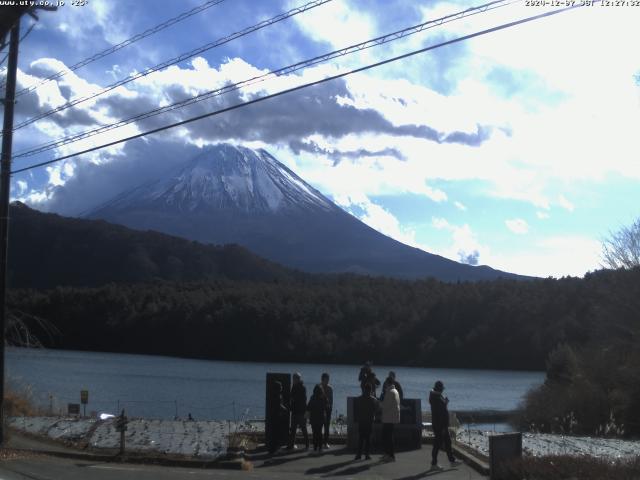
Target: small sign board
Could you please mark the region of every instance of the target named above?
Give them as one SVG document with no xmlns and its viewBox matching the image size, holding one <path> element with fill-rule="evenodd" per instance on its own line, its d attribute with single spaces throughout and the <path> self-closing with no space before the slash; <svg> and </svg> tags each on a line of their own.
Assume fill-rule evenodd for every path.
<svg viewBox="0 0 640 480">
<path fill-rule="evenodd" d="M 81 390 L 80 395 L 81 400 L 81 404 L 85 405 L 88 404 L 89 392 L 88 390 Z"/>
<path fill-rule="evenodd" d="M 69 403 L 68 406 L 68 415 L 79 415 L 80 413 L 80 404 L 73 403 Z"/>
</svg>

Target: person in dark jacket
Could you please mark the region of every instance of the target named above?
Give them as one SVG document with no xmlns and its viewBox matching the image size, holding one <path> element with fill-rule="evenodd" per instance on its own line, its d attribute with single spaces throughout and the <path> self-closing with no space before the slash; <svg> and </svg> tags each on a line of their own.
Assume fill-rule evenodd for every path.
<svg viewBox="0 0 640 480">
<path fill-rule="evenodd" d="M 384 401 L 384 395 L 387 388 L 388 384 L 393 384 L 399 394 L 400 402 L 402 402 L 403 398 L 403 392 L 402 388 L 400 384 L 396 379 L 396 375 L 394 371 L 390 371 L 387 378 L 385 380 L 382 387 L 382 392 L 380 397 L 380 401 Z"/>
<path fill-rule="evenodd" d="M 323 390 L 325 395 L 327 399 L 327 413 L 324 425 L 323 426 L 324 434 L 323 438 L 324 448 L 327 449 L 330 447 L 328 443 L 329 435 L 329 431 L 331 419 L 333 408 L 333 389 L 329 382 L 330 377 L 328 373 L 323 373 L 321 376 L 321 381 L 320 385 Z"/>
<path fill-rule="evenodd" d="M 453 455 L 449 430 L 449 416 L 448 407 L 449 399 L 443 394 L 444 388 L 443 381 L 436 381 L 434 387 L 430 392 L 429 399 L 432 415 L 432 424 L 434 435 L 434 440 L 432 452 L 432 461 L 431 466 L 432 470 L 440 470 L 443 468 L 437 465 L 437 456 L 440 448 L 444 445 L 444 449 L 450 462 L 454 467 L 458 462 Z"/>
<path fill-rule="evenodd" d="M 380 386 L 380 382 L 377 378 L 371 367 L 371 362 L 367 361 L 361 369 L 358 378 L 361 384 L 361 389 L 364 394 L 364 384 L 370 384 L 372 389 L 371 393 L 375 398 L 377 386 Z"/>
<path fill-rule="evenodd" d="M 314 452 L 322 453 L 323 448 L 322 429 L 326 419 L 327 413 L 327 399 L 321 386 L 317 384 L 314 388 L 312 395 L 307 406 L 312 430 Z"/>
<path fill-rule="evenodd" d="M 289 440 L 288 449 L 292 451 L 295 447 L 295 442 L 298 426 L 301 430 L 305 444 L 305 450 L 308 450 L 309 446 L 309 441 L 305 416 L 307 401 L 306 387 L 304 385 L 300 374 L 296 372 L 293 375 L 293 384 L 291 389 L 290 400 L 291 422 L 290 436 Z"/>
<path fill-rule="evenodd" d="M 364 391 L 361 396 L 356 399 L 356 421 L 358 424 L 358 433 L 359 435 L 357 456 L 355 456 L 355 460 L 361 460 L 364 448 L 365 459 L 370 460 L 370 438 L 376 413 L 379 411 L 380 407 L 378 400 L 371 394 L 371 385 L 367 383 L 364 387 Z"/>
</svg>

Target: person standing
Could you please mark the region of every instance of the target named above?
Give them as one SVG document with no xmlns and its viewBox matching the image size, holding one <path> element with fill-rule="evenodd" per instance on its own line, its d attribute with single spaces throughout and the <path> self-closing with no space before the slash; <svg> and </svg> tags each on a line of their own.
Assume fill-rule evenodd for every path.
<svg viewBox="0 0 640 480">
<path fill-rule="evenodd" d="M 333 408 L 333 389 L 329 382 L 330 378 L 329 374 L 325 372 L 321 376 L 321 381 L 320 385 L 324 393 L 327 400 L 327 409 L 325 421 L 323 425 L 324 433 L 323 441 L 325 449 L 331 448 L 328 443 L 329 435 L 329 431 L 331 419 Z"/>
<path fill-rule="evenodd" d="M 395 461 L 393 432 L 395 425 L 400 422 L 400 403 L 398 391 L 393 383 L 387 385 L 382 406 L 382 439 L 384 454 L 381 460 L 385 462 L 391 462 Z"/>
<path fill-rule="evenodd" d="M 448 407 L 449 399 L 443 393 L 445 388 L 443 382 L 438 379 L 435 384 L 429 395 L 429 402 L 431 407 L 432 417 L 432 425 L 434 434 L 434 438 L 431 467 L 432 470 L 442 470 L 437 461 L 438 451 L 443 447 L 452 466 L 460 463 L 453 455 L 449 430 L 449 416 Z"/>
<path fill-rule="evenodd" d="M 361 388 L 362 392 L 366 391 L 364 385 L 368 383 L 372 388 L 372 392 L 373 396 L 376 396 L 376 390 L 379 385 L 380 387 L 380 382 L 377 378 L 371 367 L 372 364 L 371 361 L 367 361 L 363 366 L 360 371 L 358 379 L 361 384 Z"/>
<path fill-rule="evenodd" d="M 356 421 L 358 424 L 358 450 L 354 460 L 361 460 L 363 451 L 365 455 L 365 459 L 370 460 L 370 438 L 373 426 L 374 418 L 379 408 L 379 401 L 372 395 L 371 384 L 365 384 L 363 394 L 356 399 Z"/>
<path fill-rule="evenodd" d="M 400 401 L 402 403 L 404 397 L 402 388 L 400 384 L 396 379 L 396 375 L 394 371 L 389 371 L 388 377 L 385 380 L 383 384 L 382 393 L 380 399 L 382 402 L 384 399 L 384 392 L 386 391 L 386 387 L 389 383 L 393 383 L 399 395 Z"/>
<path fill-rule="evenodd" d="M 291 424 L 290 435 L 288 447 L 289 451 L 295 449 L 295 442 L 298 426 L 301 430 L 305 444 L 305 450 L 308 450 L 309 446 L 309 441 L 306 423 L 306 419 L 305 415 L 307 404 L 307 400 L 306 387 L 305 387 L 300 374 L 296 372 L 293 375 L 293 383 L 290 396 Z"/>
<path fill-rule="evenodd" d="M 322 430 L 326 420 L 327 413 L 327 399 L 321 386 L 322 385 L 315 385 L 312 395 L 307 406 L 312 430 L 314 454 L 315 453 L 321 454 L 323 450 L 323 445 Z"/>
</svg>

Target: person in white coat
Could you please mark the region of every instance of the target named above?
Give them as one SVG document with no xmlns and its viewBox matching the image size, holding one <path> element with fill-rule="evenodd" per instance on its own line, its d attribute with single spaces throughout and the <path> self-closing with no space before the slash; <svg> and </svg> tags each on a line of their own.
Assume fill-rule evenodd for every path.
<svg viewBox="0 0 640 480">
<path fill-rule="evenodd" d="M 382 405 L 382 421 L 383 425 L 382 432 L 382 439 L 384 454 L 381 461 L 390 462 L 395 461 L 393 433 L 395 424 L 400 423 L 400 403 L 399 394 L 393 383 L 388 383 L 386 389 Z"/>
</svg>

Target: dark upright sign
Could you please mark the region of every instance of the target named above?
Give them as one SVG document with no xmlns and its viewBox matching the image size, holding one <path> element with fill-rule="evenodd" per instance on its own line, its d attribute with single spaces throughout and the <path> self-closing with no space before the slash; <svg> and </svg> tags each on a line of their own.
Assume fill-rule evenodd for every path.
<svg viewBox="0 0 640 480">
<path fill-rule="evenodd" d="M 489 437 L 490 474 L 492 480 L 511 480 L 511 476 L 507 475 L 503 472 L 501 467 L 508 462 L 522 457 L 522 433 L 511 433 L 506 434 L 493 435 Z"/>
<path fill-rule="evenodd" d="M 291 374 L 285 373 L 267 373 L 266 378 L 265 422 L 265 436 L 267 447 L 269 451 L 275 451 L 279 447 L 287 444 L 289 427 L 289 414 L 280 408 L 280 400 L 288 410 L 289 406 L 291 383 Z"/>
</svg>

